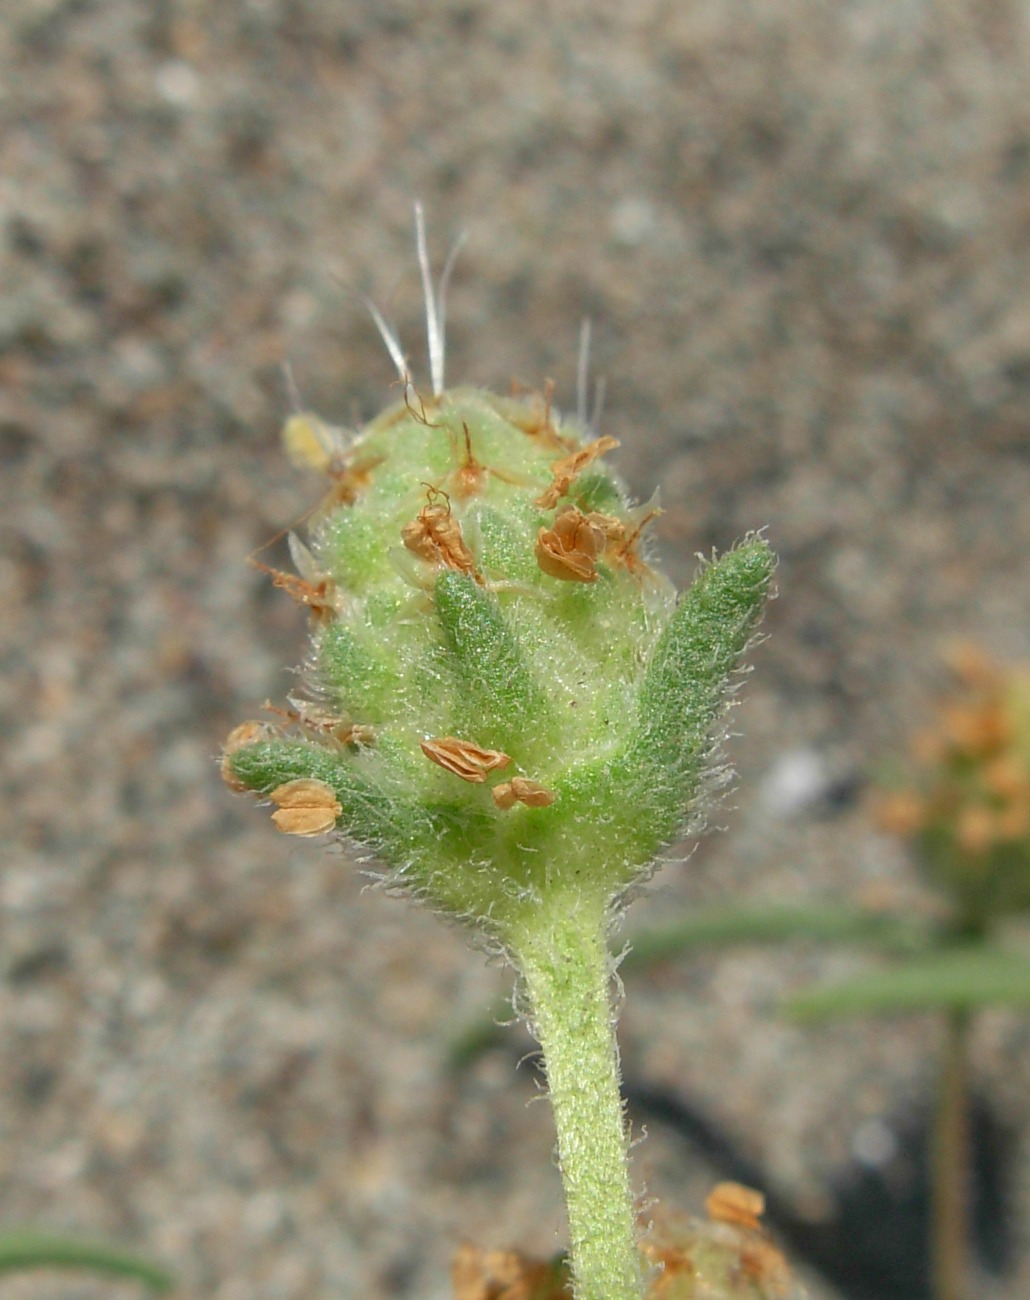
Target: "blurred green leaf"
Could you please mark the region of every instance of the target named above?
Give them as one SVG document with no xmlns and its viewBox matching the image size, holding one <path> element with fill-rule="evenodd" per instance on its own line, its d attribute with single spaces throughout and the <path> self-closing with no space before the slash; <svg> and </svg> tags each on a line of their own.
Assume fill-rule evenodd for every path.
<svg viewBox="0 0 1030 1300">
<path fill-rule="evenodd" d="M 919 1010 L 976 1010 L 994 1006 L 1030 1007 L 1030 956 L 985 945 L 956 947 L 917 957 L 831 985 L 811 989 L 790 999 L 784 1008 L 787 1014 L 799 1020 L 815 1020 L 843 1014 L 889 1013 Z"/>
<path fill-rule="evenodd" d="M 630 939 L 631 949 L 622 969 L 632 968 L 683 955 L 701 948 L 744 944 L 801 941 L 824 943 L 856 943 L 893 951 L 911 951 L 929 947 L 935 933 L 931 923 L 871 909 L 839 904 L 786 906 L 749 904 L 740 906 L 706 908 L 692 913 L 672 925 L 640 931 Z"/>
<path fill-rule="evenodd" d="M 142 1257 L 103 1245 L 29 1230 L 19 1230 L 0 1233 L 0 1274 L 39 1268 L 78 1269 L 137 1280 L 156 1292 L 167 1292 L 173 1286 L 173 1279 L 167 1271 Z"/>
<path fill-rule="evenodd" d="M 468 1068 L 478 1059 L 503 1042 L 505 1030 L 501 1018 L 506 1008 L 509 1020 L 511 1016 L 510 1002 L 506 1005 L 499 1003 L 493 1008 L 496 1014 L 486 1013 L 482 1018 L 468 1021 L 449 1041 L 446 1051 L 447 1066 L 451 1071 L 459 1072 Z"/>
</svg>

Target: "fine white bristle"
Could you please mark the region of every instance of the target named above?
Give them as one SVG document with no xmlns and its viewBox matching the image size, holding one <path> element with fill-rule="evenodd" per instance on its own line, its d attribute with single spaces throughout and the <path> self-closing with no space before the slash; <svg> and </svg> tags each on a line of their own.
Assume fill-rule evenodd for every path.
<svg viewBox="0 0 1030 1300">
<path fill-rule="evenodd" d="M 424 213 L 421 203 L 415 202 L 414 213 L 417 252 L 425 305 L 430 377 L 433 396 L 439 396 L 443 390 L 444 364 L 444 343 L 435 298 L 426 235 Z"/>
<path fill-rule="evenodd" d="M 603 375 L 598 377 L 595 382 L 593 406 L 590 414 L 589 427 L 595 434 L 599 431 L 601 418 L 606 394 L 606 379 Z"/>
<path fill-rule="evenodd" d="M 398 339 L 387 323 L 375 304 L 370 299 L 364 298 L 365 305 L 371 315 L 390 356 L 398 372 L 399 377 L 407 384 L 409 380 L 409 372 L 406 359 Z"/>
<path fill-rule="evenodd" d="M 437 317 L 441 351 L 440 385 L 442 390 L 444 379 L 444 366 L 446 343 L 446 307 L 448 287 L 457 258 L 467 238 L 466 232 L 461 231 L 452 245 L 447 257 L 439 282 L 437 298 Z"/>
<path fill-rule="evenodd" d="M 301 540 L 294 531 L 290 531 L 287 537 L 288 548 L 294 567 L 301 578 L 315 583 L 323 577 L 313 553 Z"/>
<path fill-rule="evenodd" d="M 580 331 L 576 381 L 577 415 L 580 424 L 584 426 L 588 425 L 588 396 L 589 360 L 592 326 L 591 320 L 588 316 L 582 322 Z"/>
<path fill-rule="evenodd" d="M 293 414 L 300 414 L 304 408 L 295 379 L 291 363 L 285 360 L 281 366 L 286 390 L 288 404 Z"/>
<path fill-rule="evenodd" d="M 452 245 L 435 292 L 428 249 L 424 211 L 421 203 L 415 202 L 414 211 L 417 255 L 424 298 L 431 388 L 434 397 L 440 396 L 444 389 L 446 332 L 446 305 L 448 288 L 456 260 L 466 240 L 466 233 L 462 231 Z M 409 396 L 414 391 L 407 360 L 397 336 L 373 302 L 366 297 L 364 301 Z M 292 378 L 287 376 L 287 384 L 292 396 Z"/>
</svg>

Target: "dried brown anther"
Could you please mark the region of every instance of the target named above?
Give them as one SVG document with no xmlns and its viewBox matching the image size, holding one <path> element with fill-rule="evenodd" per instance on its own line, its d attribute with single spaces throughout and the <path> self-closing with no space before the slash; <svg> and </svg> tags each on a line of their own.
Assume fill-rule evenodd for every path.
<svg viewBox="0 0 1030 1300">
<path fill-rule="evenodd" d="M 594 582 L 598 577 L 595 562 L 605 547 L 605 534 L 602 528 L 592 522 L 592 516 L 584 516 L 577 507 L 569 506 L 558 513 L 553 528 L 540 528 L 536 545 L 536 557 L 541 570 L 550 576 L 567 581 Z"/>
<path fill-rule="evenodd" d="M 546 509 L 554 508 L 561 497 L 567 494 L 572 484 L 578 476 L 592 461 L 619 446 L 619 441 L 609 436 L 604 436 L 554 463 L 551 468 L 553 479 L 552 483 L 540 497 L 536 499 L 535 504 Z"/>
<path fill-rule="evenodd" d="M 403 527 L 402 536 L 404 546 L 420 558 L 466 574 L 479 580 L 472 554 L 464 540 L 459 522 L 452 515 L 449 498 L 437 489 L 430 487 L 427 503 L 415 519 Z"/>
<path fill-rule="evenodd" d="M 284 590 L 299 604 L 306 605 L 315 621 L 320 624 L 332 622 L 339 614 L 340 602 L 338 590 L 331 577 L 324 574 L 312 575 L 311 579 L 275 569 L 257 560 L 252 556 L 248 562 L 270 577 L 274 586 Z"/>
<path fill-rule="evenodd" d="M 517 801 L 529 807 L 547 807 L 555 801 L 556 794 L 539 783 L 525 778 L 517 777 L 508 782 L 503 782 L 494 786 L 491 793 L 495 804 L 500 810 L 509 810 Z"/>
<path fill-rule="evenodd" d="M 727 1181 L 718 1183 L 707 1197 L 705 1203 L 707 1212 L 712 1221 L 732 1224 L 753 1231 L 761 1230 L 760 1219 L 765 1209 L 765 1196 L 760 1192 L 740 1183 Z"/>
<path fill-rule="evenodd" d="M 455 737 L 443 737 L 420 741 L 420 747 L 427 758 L 462 779 L 474 783 L 484 782 L 488 773 L 506 767 L 511 761 L 510 756 L 502 752 L 483 748 Z"/>
<path fill-rule="evenodd" d="M 587 516 L 591 523 L 603 530 L 606 541 L 606 557 L 611 563 L 620 565 L 632 573 L 640 575 L 651 572 L 645 562 L 641 559 L 637 548 L 646 526 L 663 512 L 655 506 L 638 507 L 632 514 L 628 522 L 614 516 L 593 512 Z"/>
<path fill-rule="evenodd" d="M 356 724 L 349 717 L 332 713 L 306 701 L 288 697 L 292 708 L 286 709 L 273 705 L 267 700 L 263 706 L 266 710 L 285 719 L 288 725 L 294 725 L 304 732 L 335 747 L 372 744 L 375 737 L 374 728 L 366 724 Z"/>
<path fill-rule="evenodd" d="M 302 836 L 313 836 L 333 830 L 342 811 L 342 807 L 332 787 L 325 782 L 312 778 L 301 778 L 284 783 L 271 792 L 269 797 L 277 806 L 277 811 L 272 814 L 272 819 L 278 830 L 284 833 Z"/>
<path fill-rule="evenodd" d="M 739 1251 L 741 1273 L 763 1287 L 763 1293 L 785 1294 L 789 1285 L 790 1275 L 786 1260 L 781 1252 L 768 1238 L 759 1220 L 765 1209 L 765 1196 L 760 1192 L 737 1182 L 721 1182 L 715 1187 L 706 1199 L 706 1210 L 714 1224 L 723 1224 L 739 1233 L 737 1243 Z"/>
</svg>

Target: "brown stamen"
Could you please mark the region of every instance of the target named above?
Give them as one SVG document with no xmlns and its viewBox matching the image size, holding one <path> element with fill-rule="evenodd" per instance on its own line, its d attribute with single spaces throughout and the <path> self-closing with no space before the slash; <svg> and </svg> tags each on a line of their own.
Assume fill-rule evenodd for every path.
<svg viewBox="0 0 1030 1300">
<path fill-rule="evenodd" d="M 301 778 L 284 783 L 270 793 L 270 800 L 277 805 L 277 811 L 272 814 L 272 819 L 278 830 L 284 833 L 302 836 L 314 836 L 332 830 L 343 810 L 332 787 L 320 780 L 311 778 Z"/>
<path fill-rule="evenodd" d="M 536 557 L 541 570 L 550 576 L 567 581 L 594 582 L 598 579 L 595 562 L 605 547 L 605 532 L 574 506 L 569 506 L 559 513 L 552 529 L 543 528 L 539 531 L 536 546 Z"/>
<path fill-rule="evenodd" d="M 420 741 L 420 746 L 426 757 L 446 770 L 471 783 L 483 783 L 489 772 L 502 769 L 510 763 L 510 756 L 502 752 L 486 749 L 455 737 L 443 737 Z"/>
<path fill-rule="evenodd" d="M 607 452 L 619 446 L 619 441 L 609 436 L 604 436 L 554 463 L 551 468 L 553 479 L 552 484 L 534 503 L 545 509 L 553 509 L 561 497 L 567 494 L 572 484 L 581 472 L 593 461 Z"/>
<path fill-rule="evenodd" d="M 430 487 L 427 502 L 416 518 L 402 528 L 402 539 L 406 548 L 424 560 L 465 573 L 480 582 L 472 553 L 465 542 L 458 522 L 452 515 L 449 497 L 438 489 Z"/>
<path fill-rule="evenodd" d="M 339 612 L 339 599 L 337 587 L 330 576 L 324 575 L 316 582 L 270 567 L 250 556 L 249 563 L 272 578 L 273 586 L 284 590 L 299 604 L 306 605 L 317 623 L 324 624 L 332 622 Z"/>
<path fill-rule="evenodd" d="M 509 810 L 517 801 L 529 807 L 547 807 L 555 801 L 556 794 L 535 781 L 520 777 L 515 777 L 509 782 L 502 782 L 492 788 L 492 797 L 497 807 L 502 810 Z"/>
<path fill-rule="evenodd" d="M 736 1225 L 751 1230 L 760 1230 L 760 1218 L 765 1209 L 765 1196 L 760 1192 L 737 1182 L 722 1182 L 716 1185 L 705 1201 L 707 1213 L 713 1221 Z"/>
</svg>

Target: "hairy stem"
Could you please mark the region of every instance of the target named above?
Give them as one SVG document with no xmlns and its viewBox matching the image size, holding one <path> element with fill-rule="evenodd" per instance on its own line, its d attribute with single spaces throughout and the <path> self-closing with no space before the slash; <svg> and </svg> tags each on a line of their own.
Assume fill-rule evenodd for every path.
<svg viewBox="0 0 1030 1300">
<path fill-rule="evenodd" d="M 639 1300 L 643 1293 L 641 1258 L 636 1246 L 634 1201 L 628 1172 L 628 1139 L 621 1100 L 619 1066 L 610 992 L 611 961 L 605 941 L 605 918 L 593 908 L 579 908 L 565 900 L 556 900 L 520 928 L 511 945 L 528 992 L 535 1033 L 541 1045 L 557 1133 L 558 1156 L 564 1184 L 569 1219 L 570 1249 L 576 1300 Z"/>
<path fill-rule="evenodd" d="M 968 1203 L 969 1152 L 968 1079 L 968 1013 L 960 1009 L 948 1013 L 934 1129 L 932 1189 L 931 1249 L 935 1300 L 966 1300 L 968 1279 L 969 1226 Z"/>
</svg>

